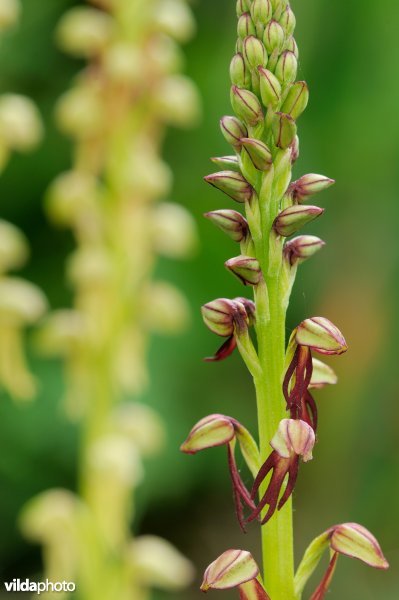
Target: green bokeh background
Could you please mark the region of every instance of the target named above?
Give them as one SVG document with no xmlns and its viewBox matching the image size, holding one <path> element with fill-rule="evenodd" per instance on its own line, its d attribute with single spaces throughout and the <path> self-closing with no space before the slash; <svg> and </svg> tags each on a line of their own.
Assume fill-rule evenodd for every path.
<svg viewBox="0 0 399 600">
<path fill-rule="evenodd" d="M 295 497 L 296 551 L 299 559 L 309 540 L 332 524 L 347 521 L 360 521 L 377 535 L 392 566 L 388 573 L 380 573 L 348 559 L 341 559 L 330 597 L 342 600 L 396 600 L 399 596 L 399 563 L 398 520 L 399 481 L 398 422 L 399 255 L 398 232 L 399 210 L 399 5 L 396 0 L 337 0 L 293 0 L 298 22 L 297 39 L 301 49 L 300 78 L 307 80 L 311 91 L 311 104 L 300 122 L 301 156 L 295 168 L 297 175 L 317 171 L 337 179 L 337 185 L 317 199 L 327 208 L 325 216 L 308 229 L 328 242 L 324 251 L 301 268 L 289 311 L 289 330 L 305 317 L 320 313 L 338 324 L 348 338 L 350 352 L 333 362 L 340 378 L 339 387 L 318 393 L 321 427 L 314 461 L 302 469 Z M 203 99 L 202 125 L 193 132 L 170 131 L 164 152 L 175 173 L 174 200 L 186 205 L 196 216 L 203 246 L 194 261 L 183 263 L 160 261 L 159 274 L 177 283 L 187 293 L 194 312 L 190 331 L 178 339 L 153 339 L 151 354 L 152 386 L 144 400 L 159 409 L 168 426 L 168 446 L 161 456 L 148 462 L 146 482 L 140 488 L 135 530 L 163 535 L 180 547 L 198 565 L 198 581 L 205 566 L 228 547 L 246 547 L 258 555 L 258 532 L 255 526 L 244 539 L 234 520 L 224 451 L 217 450 L 190 458 L 179 454 L 178 446 L 194 422 L 210 412 L 230 413 L 250 427 L 255 427 L 254 393 L 248 376 L 237 355 L 220 365 L 205 365 L 200 359 L 214 350 L 218 341 L 202 325 L 198 307 L 213 297 L 241 295 L 239 284 L 223 269 L 223 262 L 238 250 L 201 216 L 204 211 L 228 206 L 230 202 L 200 180 L 211 169 L 208 157 L 229 151 L 219 134 L 218 119 L 229 111 L 228 66 L 235 42 L 235 13 L 233 0 L 197 0 L 194 9 L 198 24 L 197 38 L 186 48 L 188 74 L 196 81 Z M 53 41 L 53 27 L 65 9 L 75 3 L 66 0 L 25 0 L 21 28 L 5 35 L 0 48 L 0 91 L 24 92 L 35 99 L 46 123 L 46 138 L 34 155 L 14 157 L 0 181 L 0 216 L 20 226 L 30 239 L 33 255 L 24 275 L 44 288 L 53 308 L 67 305 L 72 294 L 63 277 L 64 262 L 73 245 L 70 233 L 52 229 L 43 212 L 43 193 L 54 175 L 70 166 L 71 145 L 56 131 L 52 115 L 55 100 L 68 86 L 81 65 L 58 52 Z M 24 503 L 39 491 L 56 486 L 75 488 L 78 431 L 64 419 L 60 402 L 62 383 L 60 364 L 33 355 L 34 366 L 42 385 L 35 404 L 17 407 L 2 393 L 0 405 L 0 580 L 33 576 L 41 570 L 40 550 L 27 544 L 18 533 L 17 516 Z M 196 586 L 173 598 L 193 600 L 202 597 Z M 236 598 L 235 592 L 225 592 L 223 598 Z"/>
</svg>

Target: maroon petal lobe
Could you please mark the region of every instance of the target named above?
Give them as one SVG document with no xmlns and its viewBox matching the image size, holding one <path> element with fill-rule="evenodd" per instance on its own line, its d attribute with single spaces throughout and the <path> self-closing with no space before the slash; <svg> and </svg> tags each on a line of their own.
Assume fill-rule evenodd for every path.
<svg viewBox="0 0 399 600">
<path fill-rule="evenodd" d="M 330 586 L 335 570 L 338 557 L 338 553 L 334 553 L 332 557 L 327 570 L 320 584 L 311 597 L 310 600 L 323 600 Z"/>
<path fill-rule="evenodd" d="M 273 515 L 276 510 L 281 490 L 287 473 L 290 473 L 290 467 L 293 459 L 281 457 L 276 451 L 273 451 L 262 467 L 254 483 L 251 495 L 253 499 L 258 492 L 261 485 L 265 478 L 272 469 L 273 472 L 268 487 L 255 510 L 248 518 L 246 522 L 251 522 L 259 516 L 267 504 L 269 508 L 261 523 L 263 526 Z M 285 501 L 286 501 L 292 492 L 293 486 L 291 486 L 289 494 Z M 298 459 L 298 457 L 293 458 Z"/>
<path fill-rule="evenodd" d="M 299 456 L 297 456 L 290 462 L 288 481 L 284 493 L 279 502 L 278 506 L 278 510 L 281 510 L 292 494 L 297 480 L 299 467 Z"/>
<path fill-rule="evenodd" d="M 244 524 L 245 522 L 243 508 L 243 501 L 251 510 L 255 509 L 255 505 L 248 490 L 242 480 L 237 467 L 234 454 L 234 448 L 230 442 L 227 447 L 228 451 L 228 463 L 233 489 L 233 495 L 237 519 L 242 530 L 245 534 L 245 528 Z"/>
<path fill-rule="evenodd" d="M 226 359 L 232 354 L 236 347 L 236 341 L 234 335 L 231 335 L 222 345 L 217 351 L 214 356 L 204 358 L 204 362 L 218 362 Z"/>
</svg>

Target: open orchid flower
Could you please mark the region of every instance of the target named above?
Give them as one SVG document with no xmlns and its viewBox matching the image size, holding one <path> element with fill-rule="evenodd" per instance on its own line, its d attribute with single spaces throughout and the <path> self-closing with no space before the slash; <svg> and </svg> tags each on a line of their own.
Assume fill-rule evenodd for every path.
<svg viewBox="0 0 399 600">
<path fill-rule="evenodd" d="M 205 358 L 206 362 L 215 362 L 223 360 L 230 356 L 237 346 L 237 336 L 244 335 L 248 333 L 248 327 L 254 324 L 255 320 L 255 305 L 251 300 L 240 297 L 232 300 L 221 298 L 205 304 L 202 308 L 202 314 L 204 322 L 211 331 L 222 337 L 228 338 L 217 351 L 214 356 Z"/>
<path fill-rule="evenodd" d="M 259 452 L 255 442 L 245 427 L 233 418 L 218 414 L 213 414 L 199 421 L 190 432 L 186 440 L 181 446 L 181 451 L 187 454 L 195 454 L 202 450 L 223 445 L 227 446 L 229 472 L 231 477 L 236 514 L 240 527 L 244 532 L 244 505 L 255 511 L 255 504 L 239 473 L 235 458 L 235 445 L 237 440 L 242 453 L 252 473 L 256 474 L 260 466 Z"/>
<path fill-rule="evenodd" d="M 211 589 L 220 590 L 225 590 L 234 588 L 238 588 L 240 600 L 271 600 L 259 579 L 259 570 L 258 566 L 250 553 L 246 551 L 232 549 L 225 552 L 209 565 L 205 572 L 201 589 L 204 593 Z"/>
<path fill-rule="evenodd" d="M 267 477 L 271 473 L 269 484 L 258 505 L 247 520 L 249 522 L 257 518 L 266 506 L 269 506 L 267 513 L 261 520 L 262 525 L 268 522 L 277 509 L 281 509 L 292 494 L 297 479 L 299 466 L 299 459 L 302 455 L 304 463 L 312 459 L 312 452 L 315 442 L 315 435 L 311 426 L 302 420 L 284 419 L 280 424 L 276 434 L 270 443 L 273 450 L 261 468 L 255 480 L 251 494 L 253 500 L 258 494 L 260 487 Z M 285 489 L 283 490 L 284 482 L 288 474 L 288 479 Z"/>
<path fill-rule="evenodd" d="M 328 383 L 335 383 L 336 379 L 333 372 L 325 365 L 319 361 L 315 363 L 317 367 L 317 372 L 312 384 L 314 364 L 312 357 L 312 350 L 325 355 L 338 355 L 347 351 L 347 344 L 341 332 L 327 319 L 320 317 L 315 317 L 304 321 L 293 331 L 287 354 L 288 365 L 283 383 L 283 392 L 291 418 L 296 419 L 301 419 L 307 423 L 316 431 L 318 422 L 317 406 L 308 388 L 315 387 L 322 387 Z"/>
</svg>

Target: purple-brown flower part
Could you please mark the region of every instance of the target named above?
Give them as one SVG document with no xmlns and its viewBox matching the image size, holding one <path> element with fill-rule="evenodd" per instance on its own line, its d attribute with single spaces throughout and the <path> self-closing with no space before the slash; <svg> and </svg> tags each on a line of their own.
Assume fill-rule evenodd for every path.
<svg viewBox="0 0 399 600">
<path fill-rule="evenodd" d="M 291 414 L 291 418 L 302 418 L 303 399 L 307 391 L 312 377 L 313 365 L 310 348 L 298 345 L 293 356 L 293 358 L 287 370 L 283 383 L 283 391 L 285 399 L 287 403 L 287 409 Z"/>
<path fill-rule="evenodd" d="M 228 358 L 234 351 L 237 345 L 234 335 L 231 335 L 220 347 L 213 356 L 205 357 L 204 360 L 206 362 L 219 362 L 224 360 Z"/>
<path fill-rule="evenodd" d="M 331 558 L 329 565 L 325 574 L 321 582 L 309 600 L 323 600 L 330 586 L 335 571 L 338 558 L 338 553 L 334 552 Z"/>
<path fill-rule="evenodd" d="M 256 508 L 246 521 L 251 522 L 259 516 L 264 508 L 268 505 L 268 511 L 261 521 L 262 525 L 268 522 L 275 512 L 283 507 L 293 492 L 298 474 L 300 456 L 306 461 L 311 460 L 313 447 L 315 442 L 315 433 L 310 425 L 301 420 L 285 419 L 280 423 L 278 431 L 271 442 L 273 450 L 261 468 L 255 480 L 250 496 L 254 500 L 259 492 L 260 487 L 267 477 L 272 474 L 267 489 Z M 283 492 L 283 487 L 288 474 L 288 479 Z"/>
<path fill-rule="evenodd" d="M 261 584 L 257 579 L 253 579 L 248 582 L 239 586 L 238 588 L 239 590 L 240 600 L 270 600 L 269 596 L 264 589 Z"/>
<path fill-rule="evenodd" d="M 242 531 L 245 533 L 245 527 L 244 504 L 252 510 L 255 510 L 255 505 L 250 493 L 243 482 L 236 464 L 234 452 L 234 445 L 230 442 L 227 447 L 228 453 L 228 463 L 231 480 L 232 481 L 233 495 L 235 510 L 238 522 Z"/>
</svg>

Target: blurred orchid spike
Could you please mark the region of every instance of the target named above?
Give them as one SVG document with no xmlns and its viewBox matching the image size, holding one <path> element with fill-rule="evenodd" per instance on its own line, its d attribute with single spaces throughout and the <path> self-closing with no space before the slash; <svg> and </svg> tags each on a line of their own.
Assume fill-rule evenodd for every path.
<svg viewBox="0 0 399 600">
<path fill-rule="evenodd" d="M 287 353 L 287 358 L 289 362 L 283 382 L 283 391 L 287 404 L 287 408 L 290 412 L 291 418 L 302 419 L 316 430 L 318 425 L 317 406 L 308 388 L 322 387 L 327 384 L 336 382 L 336 376 L 330 368 L 319 361 L 313 362 L 311 351 L 313 350 L 322 354 L 331 355 L 338 355 L 346 352 L 348 346 L 340 330 L 327 319 L 319 317 L 304 320 L 292 334 Z M 314 364 L 316 364 L 317 370 L 312 382 Z"/>
<path fill-rule="evenodd" d="M 271 600 L 258 579 L 259 575 L 259 568 L 251 554 L 247 551 L 231 549 L 225 552 L 209 565 L 205 572 L 201 589 L 204 593 L 211 589 L 222 590 L 238 588 L 241 600 Z"/>
<path fill-rule="evenodd" d="M 242 480 L 235 459 L 235 444 L 237 440 L 242 453 L 251 471 L 256 472 L 259 465 L 259 452 L 255 442 L 246 428 L 233 418 L 218 414 L 214 414 L 204 418 L 197 423 L 190 432 L 186 440 L 181 446 L 181 451 L 187 454 L 195 454 L 205 449 L 221 446 L 227 446 L 229 470 L 233 489 L 233 495 L 237 517 L 240 527 L 244 532 L 244 505 L 248 506 L 251 510 L 255 510 L 255 505 L 248 490 Z"/>
<path fill-rule="evenodd" d="M 211 331 L 222 337 L 226 337 L 227 339 L 218 350 L 214 356 L 205 358 L 205 362 L 217 362 L 225 359 L 230 356 L 237 346 L 236 337 L 241 335 L 247 331 L 249 326 L 254 324 L 255 316 L 255 304 L 250 300 L 242 297 L 232 300 L 221 298 L 204 305 L 201 310 L 204 322 Z"/>
<path fill-rule="evenodd" d="M 262 484 L 271 472 L 271 477 L 266 491 L 263 495 L 256 509 L 246 521 L 250 522 L 255 520 L 261 513 L 265 506 L 269 506 L 267 513 L 261 520 L 262 525 L 266 524 L 277 510 L 281 509 L 291 496 L 295 486 L 298 474 L 300 455 L 305 463 L 312 459 L 312 452 L 315 442 L 315 435 L 311 425 L 301 420 L 285 419 L 280 422 L 278 430 L 270 443 L 273 450 L 261 468 L 255 480 L 250 497 L 254 500 Z M 287 475 L 288 479 L 283 495 L 279 498 Z"/>
</svg>

